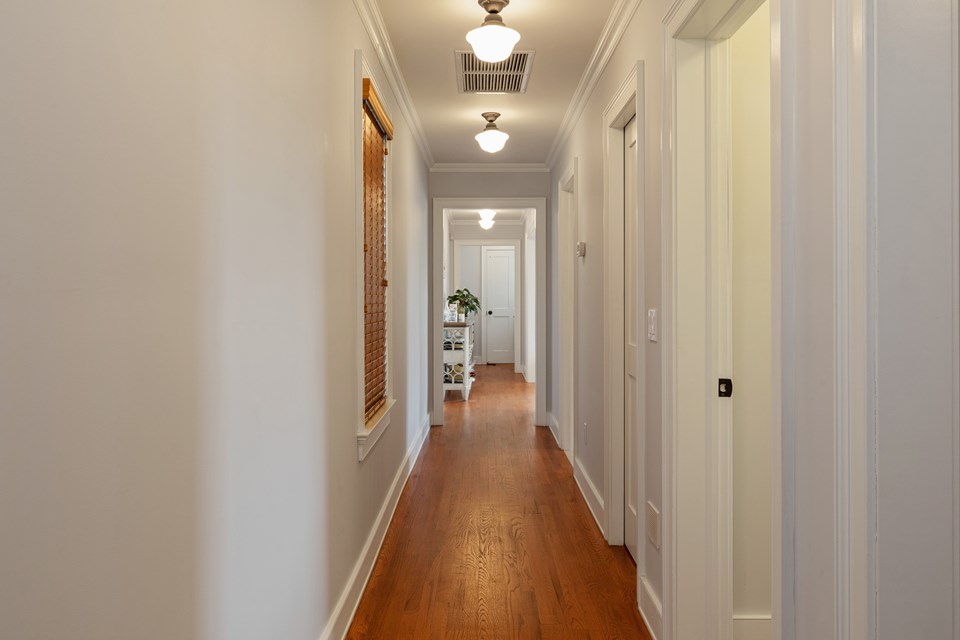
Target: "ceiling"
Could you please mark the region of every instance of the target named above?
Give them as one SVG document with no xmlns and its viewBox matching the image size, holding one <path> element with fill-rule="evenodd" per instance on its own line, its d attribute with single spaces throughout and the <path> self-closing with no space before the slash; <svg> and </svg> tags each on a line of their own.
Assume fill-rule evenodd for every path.
<svg viewBox="0 0 960 640">
<path fill-rule="evenodd" d="M 506 25 L 521 33 L 516 50 L 532 50 L 536 53 L 526 94 L 498 95 L 459 94 L 457 89 L 455 51 L 470 49 L 464 38 L 468 30 L 480 25 L 486 14 L 476 0 L 422 0 L 418 3 L 379 0 L 378 4 L 398 63 L 436 163 L 544 163 L 563 120 L 564 116 L 614 5 L 614 0 L 593 0 L 586 8 L 580 0 L 513 0 L 501 13 Z M 502 115 L 496 124 L 511 137 L 500 153 L 492 154 L 482 151 L 472 137 L 486 125 L 480 114 L 485 111 L 499 111 Z"/>
</svg>

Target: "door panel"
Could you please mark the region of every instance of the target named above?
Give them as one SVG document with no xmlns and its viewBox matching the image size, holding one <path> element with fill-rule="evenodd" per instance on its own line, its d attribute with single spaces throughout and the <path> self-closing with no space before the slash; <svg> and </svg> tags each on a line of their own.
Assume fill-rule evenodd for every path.
<svg viewBox="0 0 960 640">
<path fill-rule="evenodd" d="M 513 363 L 515 359 L 514 333 L 516 284 L 515 277 L 515 252 L 513 248 L 492 248 L 484 247 L 483 297 L 481 303 L 483 307 L 484 321 L 483 330 L 486 349 L 486 362 L 491 363 Z"/>
</svg>

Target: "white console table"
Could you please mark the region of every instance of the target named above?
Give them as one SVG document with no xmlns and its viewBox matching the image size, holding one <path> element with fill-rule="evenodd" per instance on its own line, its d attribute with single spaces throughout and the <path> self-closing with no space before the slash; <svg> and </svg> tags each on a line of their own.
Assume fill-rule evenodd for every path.
<svg viewBox="0 0 960 640">
<path fill-rule="evenodd" d="M 472 384 L 474 327 L 472 322 L 445 322 L 443 328 L 443 391 L 456 390 L 461 391 L 464 401 L 468 400 Z"/>
</svg>

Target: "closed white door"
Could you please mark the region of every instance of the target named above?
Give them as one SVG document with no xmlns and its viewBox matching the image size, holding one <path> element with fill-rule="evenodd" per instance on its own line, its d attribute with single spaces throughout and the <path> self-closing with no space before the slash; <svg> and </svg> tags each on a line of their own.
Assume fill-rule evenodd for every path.
<svg viewBox="0 0 960 640">
<path fill-rule="evenodd" d="M 626 547 L 636 561 L 638 557 L 639 529 L 639 461 L 638 448 L 640 429 L 640 417 L 643 410 L 641 403 L 640 368 L 642 364 L 640 354 L 641 327 L 640 312 L 642 304 L 639 294 L 640 236 L 637 195 L 637 121 L 634 117 L 624 129 L 624 308 L 625 313 L 624 336 L 624 403 L 624 539 Z"/>
<path fill-rule="evenodd" d="M 483 247 L 483 293 L 481 301 L 483 318 L 483 342 L 486 353 L 485 362 L 490 363 L 515 363 L 515 298 L 516 292 L 515 269 L 515 250 L 511 248 L 501 248 Z"/>
<path fill-rule="evenodd" d="M 731 306 L 729 344 L 732 360 L 733 395 L 727 403 L 732 405 L 731 448 L 732 507 L 731 511 L 732 535 L 732 640 L 769 640 L 773 637 L 771 585 L 772 551 L 771 441 L 773 420 L 773 399 L 771 217 L 770 30 L 769 3 L 763 3 L 729 41 L 731 64 L 731 167 L 732 205 L 729 216 L 731 285 L 726 298 Z"/>
</svg>

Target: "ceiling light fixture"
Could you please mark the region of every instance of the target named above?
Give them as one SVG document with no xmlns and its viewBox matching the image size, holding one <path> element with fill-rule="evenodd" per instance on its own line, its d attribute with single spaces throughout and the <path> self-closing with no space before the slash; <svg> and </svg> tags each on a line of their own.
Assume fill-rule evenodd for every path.
<svg viewBox="0 0 960 640">
<path fill-rule="evenodd" d="M 498 112 L 485 112 L 481 115 L 486 119 L 488 123 L 483 131 L 475 136 L 475 138 L 483 150 L 490 153 L 494 153 L 500 151 L 504 146 L 509 137 L 509 135 L 499 130 L 495 122 L 500 115 Z"/>
<path fill-rule="evenodd" d="M 496 212 L 490 209 L 481 209 L 479 212 L 479 224 L 482 229 L 487 230 L 491 229 L 494 225 L 494 219 Z"/>
<path fill-rule="evenodd" d="M 488 14 L 480 27 L 472 30 L 466 35 L 466 39 L 472 47 L 477 58 L 486 62 L 501 62 L 509 57 L 520 38 L 520 33 L 504 25 L 500 12 L 509 4 L 509 0 L 478 0 L 478 2 Z"/>
</svg>

